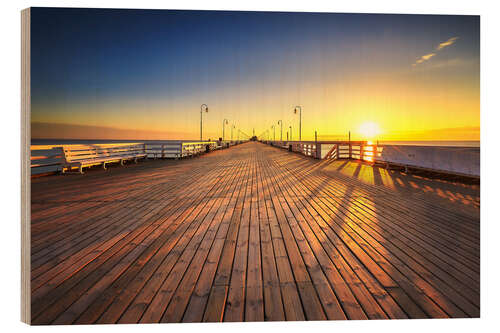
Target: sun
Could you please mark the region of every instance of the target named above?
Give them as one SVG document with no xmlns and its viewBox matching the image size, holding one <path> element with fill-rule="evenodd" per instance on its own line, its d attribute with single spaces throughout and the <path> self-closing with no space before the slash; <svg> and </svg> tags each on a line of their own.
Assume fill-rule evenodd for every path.
<svg viewBox="0 0 500 333">
<path fill-rule="evenodd" d="M 370 139 L 375 137 L 381 133 L 381 132 L 380 128 L 378 124 L 374 122 L 366 122 L 362 124 L 361 124 L 359 128 L 359 133 L 366 139 Z"/>
</svg>

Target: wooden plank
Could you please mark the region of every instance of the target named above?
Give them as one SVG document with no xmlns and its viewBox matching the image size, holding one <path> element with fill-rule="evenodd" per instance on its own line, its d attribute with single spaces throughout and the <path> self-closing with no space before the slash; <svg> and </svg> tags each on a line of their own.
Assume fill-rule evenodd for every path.
<svg viewBox="0 0 500 333">
<path fill-rule="evenodd" d="M 379 173 L 367 163 L 348 161 L 338 162 L 316 160 L 258 143 L 247 143 L 189 160 L 158 160 L 116 169 L 111 173 L 92 171 L 83 176 L 37 178 L 32 181 L 32 317 L 35 324 L 233 321 L 468 317 L 479 317 L 479 193 L 476 187 L 461 186 L 392 172 Z M 98 150 L 109 157 L 132 150 L 139 152 L 141 147 L 105 147 Z M 193 144 L 189 149 L 193 154 L 205 149 L 202 144 Z M 360 143 L 353 143 L 353 155 L 358 154 Z"/>
<path fill-rule="evenodd" d="M 163 245 L 168 241 L 172 241 L 168 233 L 165 239 L 160 238 L 154 241 L 156 244 L 151 251 L 157 251 L 142 265 L 135 264 L 135 270 L 130 270 L 111 287 L 113 292 L 109 294 L 105 297 L 101 297 L 89 307 L 78 319 L 77 323 L 91 323 L 98 319 L 105 322 L 116 321 L 137 292 L 143 287 L 149 277 L 153 274 L 154 270 L 167 255 L 169 247 Z M 190 206 L 187 206 L 180 210 L 182 211 Z M 105 309 L 107 311 L 101 315 Z M 118 293 L 119 296 L 115 297 Z"/>
<path fill-rule="evenodd" d="M 67 284 L 73 280 L 74 279 L 70 279 L 65 281 L 65 285 L 69 285 Z M 43 301 L 46 301 L 51 298 L 44 296 Z M 73 287 L 74 288 L 70 289 L 70 290 L 75 293 L 78 291 Z M 98 260 L 93 260 L 91 264 L 91 265 L 94 263 L 100 261 Z M 199 188 L 199 186 L 197 186 L 196 182 L 193 182 L 193 186 L 195 186 Z M 136 233 L 140 231 L 140 229 L 138 229 L 135 231 Z M 69 298 L 67 297 L 62 300 L 65 301 Z M 82 270 L 78 273 L 86 271 L 85 268 L 84 270 Z M 195 208 L 195 206 L 192 206 L 192 208 Z M 62 293 L 61 296 L 65 294 L 63 293 Z M 182 198 L 183 197 L 179 198 L 182 199 Z M 189 212 L 190 211 L 186 212 L 189 213 Z M 204 192 L 199 192 L 202 193 Z M 94 268 L 89 268 L 92 269 Z M 77 274 L 80 275 L 82 274 Z M 188 215 L 187 213 L 186 215 Z M 64 288 L 63 290 L 65 290 Z M 85 290 L 84 288 L 83 290 Z"/>
<path fill-rule="evenodd" d="M 240 185 L 240 189 L 229 227 L 227 235 L 211 291 L 208 300 L 206 310 L 203 317 L 203 322 L 215 322 L 223 320 L 229 289 L 229 285 L 231 278 L 232 267 L 235 254 L 238 235 L 243 208 L 243 203 L 246 192 L 248 180 L 248 166 L 243 180 L 243 181 Z"/>
</svg>

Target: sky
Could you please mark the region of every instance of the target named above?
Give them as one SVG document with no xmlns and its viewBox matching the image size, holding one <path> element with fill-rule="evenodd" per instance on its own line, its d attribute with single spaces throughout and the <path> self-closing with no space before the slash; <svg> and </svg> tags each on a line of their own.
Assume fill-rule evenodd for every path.
<svg viewBox="0 0 500 333">
<path fill-rule="evenodd" d="M 239 132 L 279 139 L 288 135 L 295 140 L 299 138 L 300 114 L 293 111 L 297 105 L 302 109 L 302 140 L 312 140 L 317 132 L 318 139 L 345 139 L 350 130 L 353 139 L 410 140 L 479 140 L 480 127 L 480 45 L 479 16 L 249 12 L 33 8 L 31 16 L 31 54 L 32 138 L 111 139 L 200 139 L 200 105 L 208 104 L 208 112 L 203 114 L 203 139 L 216 139 L 222 136 L 224 119 L 228 120 L 224 139 L 237 138 Z"/>
</svg>

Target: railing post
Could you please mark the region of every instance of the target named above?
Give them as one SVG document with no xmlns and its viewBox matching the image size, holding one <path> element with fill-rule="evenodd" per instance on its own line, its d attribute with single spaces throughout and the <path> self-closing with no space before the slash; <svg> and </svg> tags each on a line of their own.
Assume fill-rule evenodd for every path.
<svg viewBox="0 0 500 333">
<path fill-rule="evenodd" d="M 360 145 L 360 160 L 362 160 L 363 162 L 364 158 L 364 145 L 362 142 Z"/>
<path fill-rule="evenodd" d="M 349 159 L 352 159 L 352 145 L 350 141 L 349 144 Z"/>
</svg>

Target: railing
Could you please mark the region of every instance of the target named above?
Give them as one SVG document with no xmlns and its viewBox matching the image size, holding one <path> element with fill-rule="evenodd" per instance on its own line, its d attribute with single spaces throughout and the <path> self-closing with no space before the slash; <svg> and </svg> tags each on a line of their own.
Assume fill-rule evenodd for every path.
<svg viewBox="0 0 500 333">
<path fill-rule="evenodd" d="M 380 152 L 380 146 L 375 161 L 386 165 L 386 167 L 393 166 L 402 166 L 407 170 L 411 168 L 430 171 L 442 172 L 456 175 L 476 178 L 480 177 L 480 147 L 454 147 L 432 146 L 387 145 L 386 144 Z"/>
<path fill-rule="evenodd" d="M 153 158 L 155 159 L 160 158 L 164 159 L 165 158 L 178 158 L 182 156 L 180 154 L 181 150 L 181 146 L 182 142 L 181 141 L 177 142 L 163 143 L 158 143 L 154 142 L 145 144 L 145 148 L 148 158 Z"/>
<path fill-rule="evenodd" d="M 121 143 L 101 144 L 91 144 L 87 145 L 102 149 L 114 150 L 118 149 L 122 146 L 139 145 L 143 145 L 143 149 L 148 158 L 179 158 L 197 155 L 209 151 L 217 149 L 217 142 L 213 141 L 197 142 L 191 142 L 175 141 L 173 142 Z M 61 172 L 65 161 L 64 154 L 64 149 L 71 149 L 72 146 L 83 146 L 80 144 L 75 145 L 31 145 L 30 149 L 31 175 L 45 174 L 48 173 Z"/>
<path fill-rule="evenodd" d="M 53 146 L 39 145 L 33 146 L 32 144 L 30 151 L 31 171 L 31 175 L 62 171 L 62 166 L 64 162 L 64 151 L 62 146 Z"/>
<path fill-rule="evenodd" d="M 215 150 L 217 146 L 217 142 L 213 141 L 209 142 L 184 142 L 181 144 L 182 146 L 180 154 L 180 157 L 192 156 L 197 155 L 204 152 L 208 152 L 212 150 Z"/>
<path fill-rule="evenodd" d="M 120 147 L 129 146 L 140 146 L 145 144 L 137 143 L 115 143 L 111 144 L 94 144 L 84 145 L 80 144 L 66 145 L 31 145 L 30 150 L 31 173 L 32 175 L 49 173 L 62 171 L 65 160 L 65 149 L 71 149 L 71 147 L 75 147 L 75 148 L 84 146 L 96 148 L 100 150 L 105 150 L 109 154 L 113 154 L 113 151 L 120 153 Z M 141 146 L 141 150 L 146 149 Z"/>
<path fill-rule="evenodd" d="M 261 141 L 268 144 L 319 159 L 327 159 L 331 160 L 344 159 L 360 160 L 368 162 L 385 164 L 387 167 L 392 166 L 402 167 L 407 170 L 410 168 L 458 175 L 470 177 L 479 177 L 480 173 L 480 147 L 455 147 L 384 145 L 380 145 L 374 144 L 368 141 L 316 141 L 301 142 L 271 141 Z"/>
<path fill-rule="evenodd" d="M 247 141 L 249 140 L 232 140 L 234 141 L 229 140 L 225 140 L 223 141 L 216 141 L 217 145 L 217 149 L 223 149 L 228 148 L 232 146 L 238 145 Z"/>
<path fill-rule="evenodd" d="M 374 161 L 375 153 L 380 151 L 377 145 L 364 141 L 325 141 L 321 142 L 311 141 L 304 141 L 300 142 L 296 141 L 262 141 L 262 142 L 308 156 L 320 159 L 352 159 L 368 161 Z"/>
</svg>

